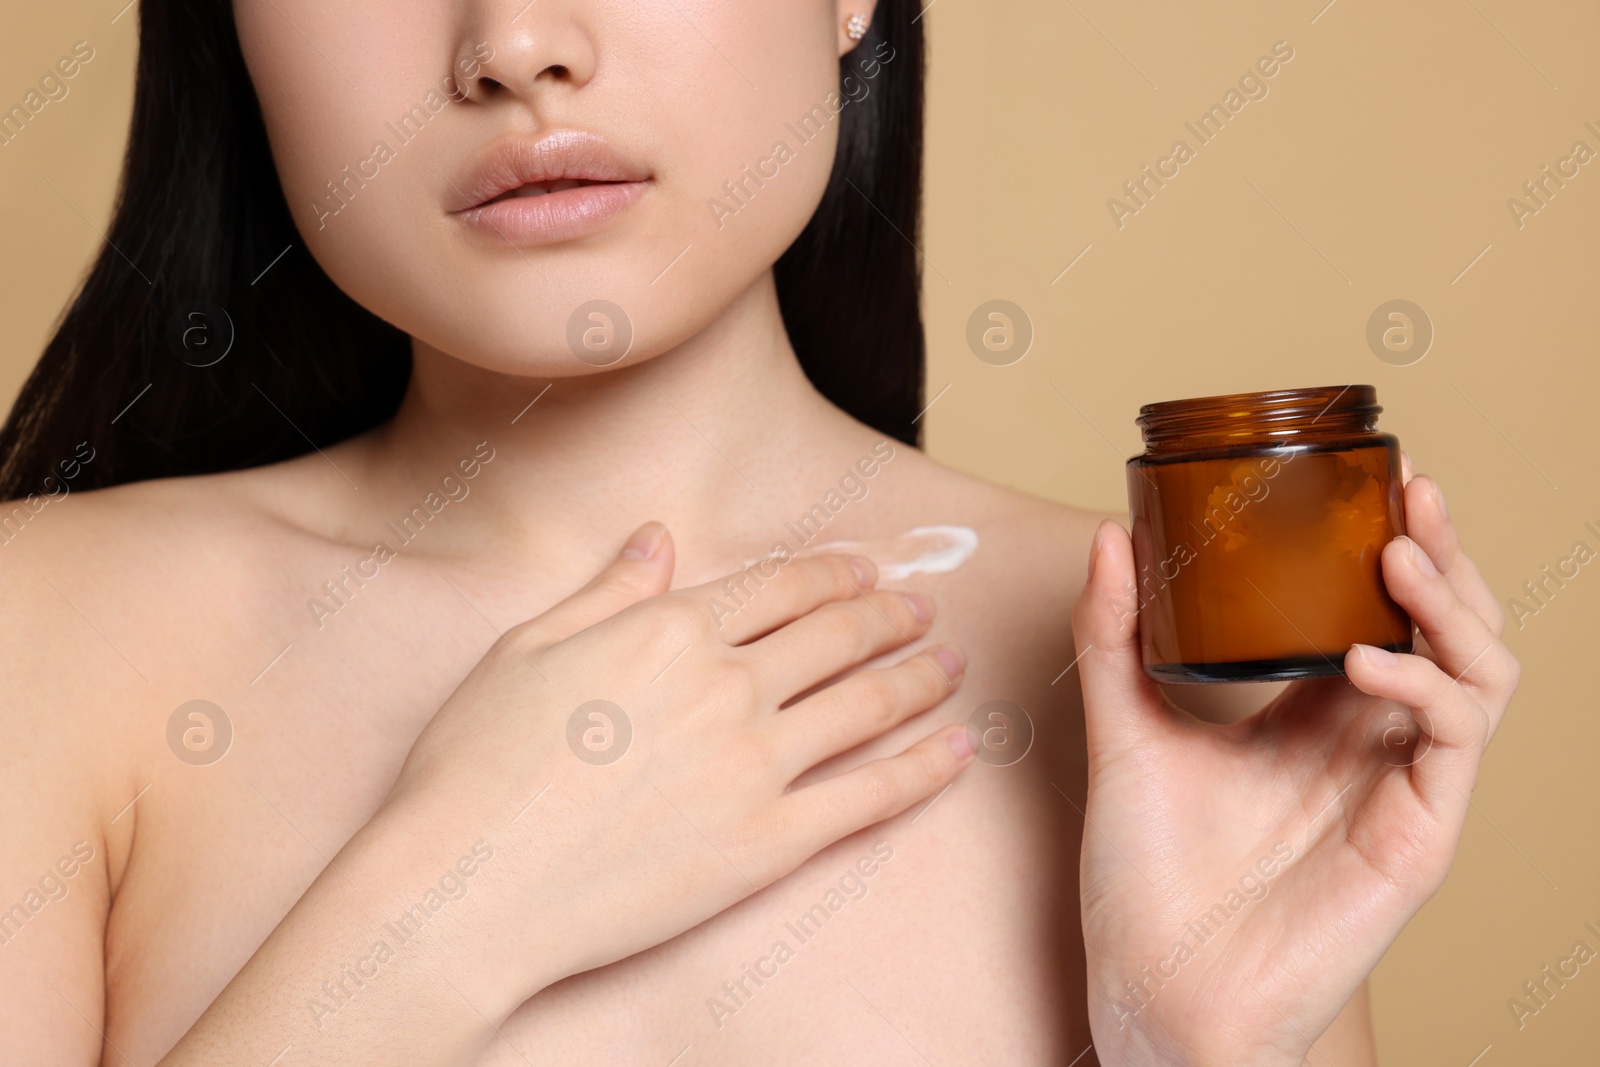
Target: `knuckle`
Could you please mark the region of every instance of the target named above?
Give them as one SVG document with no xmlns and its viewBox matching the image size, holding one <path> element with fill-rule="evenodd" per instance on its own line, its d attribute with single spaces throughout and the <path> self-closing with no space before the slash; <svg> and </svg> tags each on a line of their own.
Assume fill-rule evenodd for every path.
<svg viewBox="0 0 1600 1067">
<path fill-rule="evenodd" d="M 856 595 L 861 589 L 846 556 L 837 553 L 825 552 L 818 555 L 802 558 L 796 561 L 799 566 L 791 566 L 798 589 L 822 603 L 847 599 Z"/>
<path fill-rule="evenodd" d="M 1503 694 L 1507 700 L 1520 681 L 1520 664 L 1517 658 L 1503 642 L 1496 639 L 1477 656 L 1477 662 L 1469 667 L 1470 677 L 1468 683 L 1473 689 L 1493 694 Z"/>
<path fill-rule="evenodd" d="M 1519 659 L 1503 644 L 1499 644 L 1499 654 L 1502 661 L 1499 673 L 1502 680 L 1501 684 L 1507 696 L 1515 692 L 1520 683 L 1522 667 Z"/>
<path fill-rule="evenodd" d="M 915 670 L 916 696 L 920 703 L 925 704 L 947 695 L 953 683 L 940 666 L 934 663 L 930 654 L 918 654 L 908 665 Z"/>
<path fill-rule="evenodd" d="M 708 702 L 720 708 L 732 710 L 751 708 L 759 701 L 762 691 L 759 677 L 754 669 L 738 661 L 727 661 L 717 666 L 706 680 L 703 695 Z"/>
<path fill-rule="evenodd" d="M 870 820 L 878 822 L 900 810 L 901 790 L 897 776 L 891 767 L 884 765 L 872 769 L 866 776 L 862 788 L 862 809 Z"/>
<path fill-rule="evenodd" d="M 950 750 L 948 745 L 937 746 L 923 745 L 916 752 L 918 772 L 918 786 L 924 790 L 946 777 L 949 761 L 948 754 Z"/>
<path fill-rule="evenodd" d="M 862 593 L 862 587 L 849 558 L 839 554 L 830 554 L 825 557 L 829 562 L 829 575 L 838 596 L 847 598 Z"/>
<path fill-rule="evenodd" d="M 910 602 L 904 594 L 885 592 L 873 598 L 888 620 L 889 627 L 898 635 L 921 630 L 923 626 L 912 609 Z M 880 622 L 884 616 L 879 616 Z"/>
<path fill-rule="evenodd" d="M 830 612 L 829 626 L 834 636 L 851 650 L 858 653 L 871 644 L 873 628 L 870 609 L 863 610 L 855 604 Z"/>
<path fill-rule="evenodd" d="M 850 608 L 859 621 L 860 629 L 859 635 L 863 651 L 890 643 L 896 647 L 911 639 L 908 635 L 917 626 L 903 595 L 896 593 L 874 592 L 858 602 L 852 602 Z"/>
<path fill-rule="evenodd" d="M 710 608 L 694 599 L 676 594 L 668 594 L 641 604 L 639 610 L 656 651 L 674 655 L 687 645 L 704 637 L 715 628 Z"/>
<path fill-rule="evenodd" d="M 901 688 L 887 671 L 873 670 L 856 675 L 858 702 L 876 719 L 881 719 L 897 710 L 902 700 Z"/>
<path fill-rule="evenodd" d="M 805 820 L 796 820 L 807 826 L 824 830 L 831 841 L 856 829 L 859 822 L 859 789 L 847 783 L 845 787 L 821 792 Z"/>
</svg>

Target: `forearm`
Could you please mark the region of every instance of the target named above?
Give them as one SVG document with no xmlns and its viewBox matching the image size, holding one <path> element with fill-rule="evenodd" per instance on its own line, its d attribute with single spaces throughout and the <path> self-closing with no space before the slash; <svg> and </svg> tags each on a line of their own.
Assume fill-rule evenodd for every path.
<svg viewBox="0 0 1600 1067">
<path fill-rule="evenodd" d="M 510 866 L 507 845 L 456 825 L 448 832 L 435 832 L 421 819 L 386 810 L 351 839 L 206 1012 L 162 1062 L 164 1067 L 193 1064 L 346 1064 L 403 1062 L 421 1065 L 460 1063 L 486 1044 L 513 1009 L 560 971 L 537 972 L 527 960 L 559 958 L 553 948 L 524 945 L 529 929 L 521 927 L 512 939 L 501 929 L 505 880 L 495 868 Z"/>
</svg>

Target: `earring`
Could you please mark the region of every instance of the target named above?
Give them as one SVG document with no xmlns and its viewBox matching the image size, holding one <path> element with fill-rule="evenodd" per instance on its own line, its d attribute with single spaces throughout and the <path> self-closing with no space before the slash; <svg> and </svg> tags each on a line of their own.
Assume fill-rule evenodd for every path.
<svg viewBox="0 0 1600 1067">
<path fill-rule="evenodd" d="M 868 20 L 862 13 L 856 13 L 849 16 L 845 23 L 846 35 L 853 41 L 859 41 L 864 37 L 869 26 Z"/>
</svg>

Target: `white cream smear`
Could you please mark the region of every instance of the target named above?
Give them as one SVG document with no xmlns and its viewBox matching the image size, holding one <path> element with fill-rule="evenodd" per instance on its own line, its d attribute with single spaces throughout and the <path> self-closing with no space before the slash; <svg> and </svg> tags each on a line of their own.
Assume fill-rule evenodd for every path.
<svg viewBox="0 0 1600 1067">
<path fill-rule="evenodd" d="M 826 552 L 847 553 L 865 556 L 875 562 L 882 580 L 900 580 L 915 574 L 935 574 L 952 572 L 962 566 L 978 547 L 979 537 L 973 528 L 954 525 L 931 525 L 916 527 L 889 540 L 865 542 L 851 541 L 835 541 L 807 548 L 801 555 Z"/>
</svg>

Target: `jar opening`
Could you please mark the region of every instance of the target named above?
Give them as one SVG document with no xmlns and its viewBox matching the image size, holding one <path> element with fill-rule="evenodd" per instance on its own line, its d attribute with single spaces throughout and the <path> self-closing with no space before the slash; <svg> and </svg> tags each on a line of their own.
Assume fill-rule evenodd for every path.
<svg viewBox="0 0 1600 1067">
<path fill-rule="evenodd" d="M 1137 420 L 1147 450 L 1152 452 L 1223 445 L 1287 443 L 1302 435 L 1374 432 L 1380 408 L 1373 385 L 1347 385 L 1233 394 L 1169 401 L 1144 405 Z"/>
</svg>

